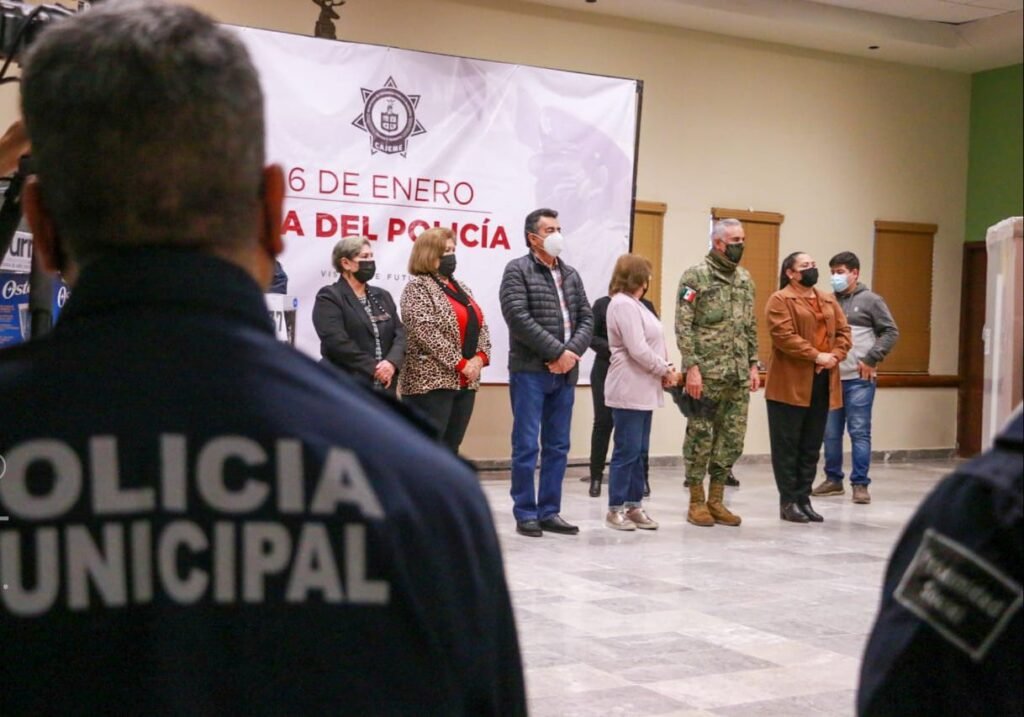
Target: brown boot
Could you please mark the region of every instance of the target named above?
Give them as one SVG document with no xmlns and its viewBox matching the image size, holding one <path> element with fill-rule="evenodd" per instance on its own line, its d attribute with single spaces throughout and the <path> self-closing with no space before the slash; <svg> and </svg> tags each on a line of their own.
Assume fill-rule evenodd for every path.
<svg viewBox="0 0 1024 717">
<path fill-rule="evenodd" d="M 723 501 L 725 484 L 721 482 L 713 482 L 710 483 L 709 492 L 709 497 L 707 503 L 707 509 L 714 522 L 730 526 L 739 526 L 741 523 L 741 518 L 728 510 Z"/>
<path fill-rule="evenodd" d="M 690 496 L 690 501 L 687 519 L 691 524 L 703 527 L 708 527 L 713 526 L 715 522 L 708 510 L 708 506 L 705 501 L 705 497 L 703 483 L 689 484 Z"/>
</svg>

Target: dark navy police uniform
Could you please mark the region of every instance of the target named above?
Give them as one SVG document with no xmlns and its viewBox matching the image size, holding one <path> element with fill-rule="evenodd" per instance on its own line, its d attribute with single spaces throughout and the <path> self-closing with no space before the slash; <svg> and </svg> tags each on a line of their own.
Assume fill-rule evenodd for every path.
<svg viewBox="0 0 1024 717">
<path fill-rule="evenodd" d="M 0 353 L 0 517 L 0 570 L 4 587 L 0 601 L 0 714 L 268 714 L 520 714 L 526 712 L 521 663 L 499 547 L 489 510 L 475 475 L 442 446 L 434 444 L 355 382 L 276 341 L 259 288 L 243 270 L 213 257 L 164 249 L 118 255 L 87 266 L 51 335 Z"/>
<path fill-rule="evenodd" d="M 1022 493 L 1024 473 L 1024 421 L 1020 411 L 997 439 L 993 449 L 959 467 L 928 496 L 910 522 L 891 559 L 886 578 L 881 608 L 863 660 L 857 714 L 866 715 L 979 715 L 1024 715 L 1024 633 L 1021 610 L 1024 569 L 1024 528 L 1022 524 Z"/>
</svg>

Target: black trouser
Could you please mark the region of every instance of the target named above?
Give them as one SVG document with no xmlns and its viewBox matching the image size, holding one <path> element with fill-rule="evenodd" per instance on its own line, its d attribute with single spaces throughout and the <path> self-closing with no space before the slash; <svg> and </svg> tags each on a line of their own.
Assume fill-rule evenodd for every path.
<svg viewBox="0 0 1024 717">
<path fill-rule="evenodd" d="M 590 462 L 590 478 L 596 479 L 601 477 L 606 464 L 607 455 L 613 428 L 612 410 L 604 404 L 604 385 L 609 367 L 609 362 L 598 359 L 594 362 L 591 372 L 591 387 L 594 416 L 591 437 Z"/>
<path fill-rule="evenodd" d="M 440 440 L 454 452 L 458 453 L 472 414 L 476 395 L 476 391 L 464 388 L 459 390 L 447 389 L 437 389 L 423 394 L 403 395 L 402 400 L 426 416 L 436 426 Z"/>
<path fill-rule="evenodd" d="M 829 411 L 829 371 L 823 370 L 814 376 L 810 406 L 802 407 L 771 400 L 766 400 L 768 415 L 772 467 L 781 503 L 797 502 L 809 497 L 819 458 Z"/>
<path fill-rule="evenodd" d="M 606 465 L 608 450 L 613 429 L 612 409 L 605 405 L 604 396 L 604 386 L 610 363 L 598 358 L 594 363 L 591 370 L 591 387 L 594 417 L 591 438 L 590 463 L 589 461 L 591 479 L 601 478 Z M 643 452 L 642 458 L 645 480 L 649 474 L 649 453 Z"/>
</svg>

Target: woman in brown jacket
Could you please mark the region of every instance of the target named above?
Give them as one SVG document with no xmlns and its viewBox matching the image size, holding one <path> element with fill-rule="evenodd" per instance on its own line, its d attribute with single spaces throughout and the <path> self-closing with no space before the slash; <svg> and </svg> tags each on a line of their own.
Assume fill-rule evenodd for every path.
<svg viewBox="0 0 1024 717">
<path fill-rule="evenodd" d="M 842 407 L 842 393 L 838 368 L 851 346 L 851 332 L 844 314 L 832 294 L 817 291 L 818 270 L 813 259 L 806 253 L 794 252 L 783 261 L 780 274 L 780 289 L 768 298 L 766 313 L 772 344 L 766 386 L 766 394 L 773 471 L 780 496 L 780 519 L 802 523 L 824 521 L 810 504 L 810 493 L 819 458 L 829 409 Z"/>
<path fill-rule="evenodd" d="M 416 240 L 409 260 L 409 271 L 413 276 L 402 293 L 401 310 L 407 334 L 406 361 L 399 381 L 403 402 L 416 408 L 434 423 L 444 443 L 457 454 L 469 423 L 480 383 L 480 370 L 488 364 L 491 347 L 489 333 L 482 311 L 467 286 L 454 278 L 456 263 L 454 234 L 450 228 L 433 228 L 422 232 Z"/>
</svg>

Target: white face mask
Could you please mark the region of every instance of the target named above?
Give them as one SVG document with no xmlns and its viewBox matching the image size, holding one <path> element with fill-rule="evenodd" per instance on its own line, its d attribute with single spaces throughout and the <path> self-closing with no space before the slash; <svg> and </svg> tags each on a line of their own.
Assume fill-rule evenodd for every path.
<svg viewBox="0 0 1024 717">
<path fill-rule="evenodd" d="M 549 255 L 556 258 L 560 255 L 564 248 L 565 241 L 563 235 L 559 232 L 554 232 L 556 233 L 549 234 L 544 238 L 543 249 Z"/>
</svg>

